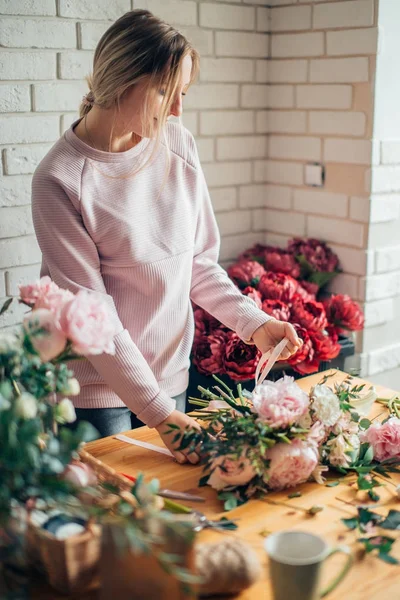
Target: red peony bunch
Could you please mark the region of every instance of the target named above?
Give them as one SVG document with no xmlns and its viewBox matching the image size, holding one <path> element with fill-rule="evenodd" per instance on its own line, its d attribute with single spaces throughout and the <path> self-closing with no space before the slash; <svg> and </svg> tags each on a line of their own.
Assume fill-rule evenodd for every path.
<svg viewBox="0 0 400 600">
<path fill-rule="evenodd" d="M 276 319 L 292 323 L 303 341 L 302 348 L 287 361 L 291 368 L 303 375 L 317 372 L 321 361 L 328 361 L 337 357 L 341 348 L 337 337 L 344 332 L 361 330 L 364 324 L 364 315 L 359 305 L 347 295 L 334 295 L 322 302 L 316 298 L 321 288 L 340 271 L 338 258 L 326 244 L 314 239 L 293 239 L 285 249 L 258 244 L 242 253 L 236 263 L 229 267 L 228 274 L 245 295 L 252 299 L 259 308 Z M 253 378 L 260 355 L 256 347 L 247 345 L 202 308 L 194 307 L 195 337 L 192 359 L 195 366 L 203 374 L 227 374 L 232 380 L 243 380 Z"/>
</svg>

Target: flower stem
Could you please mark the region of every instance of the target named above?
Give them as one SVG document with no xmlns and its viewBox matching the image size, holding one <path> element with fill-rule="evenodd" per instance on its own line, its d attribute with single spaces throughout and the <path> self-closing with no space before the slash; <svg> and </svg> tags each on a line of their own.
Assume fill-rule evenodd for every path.
<svg viewBox="0 0 400 600">
<path fill-rule="evenodd" d="M 12 384 L 18 396 L 22 395 L 21 394 L 21 392 L 16 381 L 13 378 L 12 380 Z"/>
</svg>

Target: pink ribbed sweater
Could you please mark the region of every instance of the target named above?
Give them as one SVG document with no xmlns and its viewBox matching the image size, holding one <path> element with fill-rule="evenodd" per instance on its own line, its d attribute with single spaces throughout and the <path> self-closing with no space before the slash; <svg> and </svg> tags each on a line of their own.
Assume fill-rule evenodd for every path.
<svg viewBox="0 0 400 600">
<path fill-rule="evenodd" d="M 194 324 L 191 299 L 237 333 L 244 340 L 249 340 L 256 329 L 270 318 L 257 308 L 254 302 L 241 294 L 218 264 L 219 236 L 212 207 L 193 138 L 183 127 L 173 123 L 167 126 L 167 137 L 170 150 L 170 172 L 165 180 L 167 162 L 165 145 L 161 145 L 153 162 L 132 177 L 129 173 L 152 141 L 145 139 L 128 151 L 117 153 L 100 152 L 81 141 L 73 131 L 76 122 L 53 147 L 37 168 L 32 183 L 32 207 L 35 230 L 43 256 L 41 275 L 48 275 L 60 286 L 75 292 L 81 289 L 93 290 L 102 295 L 112 309 L 118 333 L 115 338 L 116 354 L 90 357 L 70 364 L 81 385 L 81 393 L 73 399 L 76 407 L 93 408 L 127 406 L 150 427 L 157 425 L 173 411 L 175 404 L 171 397 L 184 391 L 188 383 L 189 358 L 194 332 Z"/>
</svg>

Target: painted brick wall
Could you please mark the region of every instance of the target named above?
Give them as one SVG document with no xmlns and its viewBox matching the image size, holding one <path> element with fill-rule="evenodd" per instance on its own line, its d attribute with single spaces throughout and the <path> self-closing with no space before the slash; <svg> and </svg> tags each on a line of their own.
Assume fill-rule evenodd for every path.
<svg viewBox="0 0 400 600">
<path fill-rule="evenodd" d="M 39 271 L 40 253 L 34 236 L 30 212 L 30 182 L 35 167 L 52 145 L 76 117 L 80 99 L 87 89 L 84 77 L 90 71 L 94 48 L 101 35 L 116 18 L 132 8 L 147 8 L 176 26 L 186 34 L 200 52 L 202 59 L 202 70 L 199 83 L 186 97 L 184 124 L 195 134 L 223 240 L 221 258 L 224 265 L 247 246 L 263 239 L 257 213 L 265 204 L 265 186 L 256 182 L 256 163 L 267 156 L 267 134 L 260 109 L 265 107 L 263 86 L 256 86 L 261 96 L 253 94 L 260 62 L 268 55 L 267 14 L 262 2 L 171 0 L 97 0 L 95 4 L 88 0 L 0 0 L 0 148 L 2 156 L 0 178 L 0 304 L 8 296 L 17 294 L 17 284 L 36 277 Z M 16 306 L 0 318 L 0 328 L 12 326 L 20 320 L 24 308 Z"/>
</svg>

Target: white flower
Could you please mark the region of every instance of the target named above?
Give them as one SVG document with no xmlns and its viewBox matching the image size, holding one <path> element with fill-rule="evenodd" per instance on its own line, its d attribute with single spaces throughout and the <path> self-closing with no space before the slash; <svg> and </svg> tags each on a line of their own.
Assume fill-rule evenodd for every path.
<svg viewBox="0 0 400 600">
<path fill-rule="evenodd" d="M 76 419 L 76 415 L 74 407 L 72 403 L 68 398 L 64 398 L 56 407 L 56 420 L 60 423 L 73 423 Z"/>
<path fill-rule="evenodd" d="M 321 485 L 326 481 L 325 477 L 321 474 L 329 470 L 329 467 L 325 465 L 317 465 L 313 471 L 311 475 L 311 476 L 316 482 L 317 483 Z"/>
<path fill-rule="evenodd" d="M 66 393 L 71 396 L 75 396 L 79 394 L 80 392 L 80 385 L 77 379 L 75 378 L 70 378 L 67 383 L 67 387 L 68 391 Z"/>
<path fill-rule="evenodd" d="M 312 408 L 315 418 L 321 422 L 324 426 L 333 426 L 338 421 L 342 414 L 338 397 L 336 395 L 328 386 L 322 385 L 316 385 L 312 394 L 313 403 L 312 401 Z"/>
<path fill-rule="evenodd" d="M 21 418 L 26 420 L 35 418 L 38 410 L 37 401 L 35 397 L 28 393 L 23 393 L 16 399 L 15 404 L 15 411 L 17 415 Z"/>
<path fill-rule="evenodd" d="M 349 467 L 358 457 L 360 445 L 360 440 L 358 434 L 352 434 L 348 435 L 340 434 L 326 443 L 330 447 L 329 460 L 330 464 L 333 466 Z"/>
</svg>

